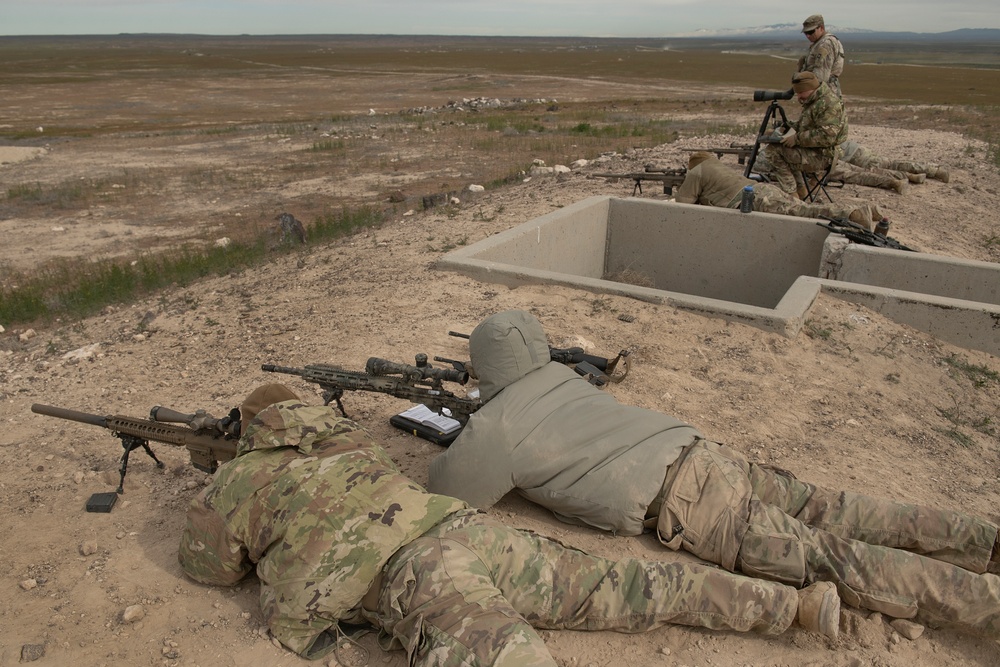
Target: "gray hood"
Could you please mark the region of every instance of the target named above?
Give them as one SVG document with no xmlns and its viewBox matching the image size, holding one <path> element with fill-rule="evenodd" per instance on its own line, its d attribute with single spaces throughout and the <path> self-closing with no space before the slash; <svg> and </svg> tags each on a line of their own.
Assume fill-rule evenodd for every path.
<svg viewBox="0 0 1000 667">
<path fill-rule="evenodd" d="M 543 329 L 539 321 L 531 314 L 521 310 L 511 310 L 492 315 L 480 323 L 470 335 L 469 347 L 471 363 L 479 381 L 480 399 L 485 403 L 506 387 L 550 362 L 549 346 Z"/>
</svg>

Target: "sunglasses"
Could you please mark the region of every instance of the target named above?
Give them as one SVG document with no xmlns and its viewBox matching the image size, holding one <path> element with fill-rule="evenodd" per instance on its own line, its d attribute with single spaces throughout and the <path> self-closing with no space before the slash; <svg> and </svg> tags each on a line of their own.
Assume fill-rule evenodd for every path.
<svg viewBox="0 0 1000 667">
<path fill-rule="evenodd" d="M 818 29 L 819 28 L 815 28 L 810 30 L 804 31 L 804 34 L 808 36 L 814 34 Z"/>
</svg>

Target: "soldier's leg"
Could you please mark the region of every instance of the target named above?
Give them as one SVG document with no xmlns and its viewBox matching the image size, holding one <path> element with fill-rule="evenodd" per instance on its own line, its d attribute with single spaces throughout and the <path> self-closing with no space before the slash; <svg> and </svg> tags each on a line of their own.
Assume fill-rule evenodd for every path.
<svg viewBox="0 0 1000 667">
<path fill-rule="evenodd" d="M 790 583 L 801 575 L 803 583 L 830 581 L 835 582 L 843 600 L 849 604 L 877 611 L 896 618 L 915 618 L 934 627 L 952 626 L 993 638 L 1000 638 L 1000 577 L 989 574 L 975 574 L 959 567 L 905 551 L 842 538 L 799 522 L 773 506 L 753 501 L 750 508 L 749 528 L 740 547 L 737 565 L 741 572 Z"/>
<path fill-rule="evenodd" d="M 772 166 L 769 176 L 772 180 L 783 192 L 795 196 L 797 192 L 797 186 L 795 172 L 800 171 L 794 167 L 798 162 L 795 158 L 797 149 L 789 149 L 773 144 L 766 144 L 765 153 L 768 163 Z"/>
<path fill-rule="evenodd" d="M 848 163 L 838 163 L 831 175 L 831 180 L 841 180 L 845 183 L 870 187 L 893 190 L 900 194 L 905 192 L 908 181 L 901 174 L 897 177 L 893 177 L 889 171 L 880 168 L 872 169 L 862 169 Z"/>
<path fill-rule="evenodd" d="M 852 209 L 830 203 L 809 203 L 790 197 L 774 185 L 766 184 L 754 184 L 754 210 L 762 212 L 818 219 L 819 218 L 848 219 L 862 225 L 867 229 L 872 230 L 876 221 L 872 218 L 877 214 L 871 207 L 865 206 Z"/>
<path fill-rule="evenodd" d="M 376 609 L 364 611 L 367 620 L 380 629 L 380 642 L 384 648 L 405 648 L 411 665 L 451 667 L 487 665 L 514 667 L 556 667 L 556 663 L 535 630 L 510 604 L 495 584 L 489 568 L 470 550 L 438 536 L 425 535 L 399 550 L 385 566 Z"/>
<path fill-rule="evenodd" d="M 975 573 L 985 573 L 998 538 L 998 527 L 985 520 L 961 513 L 881 499 L 845 491 L 832 491 L 803 482 L 786 473 L 751 464 L 751 479 L 755 495 L 764 503 L 775 506 L 799 521 L 842 538 L 862 541 L 870 544 L 906 550 L 961 567 Z"/>
<path fill-rule="evenodd" d="M 771 582 L 753 580 L 701 565 L 597 558 L 529 533 L 510 529 L 484 515 L 466 516 L 442 524 L 398 552 L 387 565 L 374 622 L 411 652 L 421 664 L 477 664 L 520 665 L 552 664 L 532 627 L 551 629 L 642 631 L 672 623 L 719 629 L 752 630 L 773 635 L 784 631 L 795 619 L 799 600 L 795 589 Z"/>
<path fill-rule="evenodd" d="M 1000 578 L 989 574 L 975 574 L 961 568 L 905 551 L 846 539 L 807 525 L 787 514 L 803 510 L 816 489 L 796 482 L 794 478 L 758 467 L 756 471 L 742 456 L 716 443 L 702 441 L 690 447 L 667 476 L 658 532 L 670 547 L 674 541 L 687 550 L 731 570 L 799 586 L 818 581 L 835 581 L 844 601 L 905 619 L 917 615 L 924 621 L 938 625 L 955 625 L 1000 638 Z M 754 493 L 754 486 L 775 504 L 766 504 Z"/>
</svg>

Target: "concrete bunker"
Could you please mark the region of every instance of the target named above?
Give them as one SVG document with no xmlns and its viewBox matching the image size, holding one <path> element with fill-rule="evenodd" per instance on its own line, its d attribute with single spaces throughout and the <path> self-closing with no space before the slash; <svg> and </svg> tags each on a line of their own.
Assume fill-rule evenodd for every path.
<svg viewBox="0 0 1000 667">
<path fill-rule="evenodd" d="M 621 295 L 742 322 L 791 337 L 798 333 L 820 291 L 863 305 L 957 345 L 1000 355 L 1000 265 L 927 254 L 898 251 L 854 244 L 807 219 L 634 198 L 602 196 L 587 199 L 445 255 L 436 263 L 437 268 L 455 270 L 483 281 L 515 286 L 526 283 L 558 284 L 600 293 Z"/>
</svg>

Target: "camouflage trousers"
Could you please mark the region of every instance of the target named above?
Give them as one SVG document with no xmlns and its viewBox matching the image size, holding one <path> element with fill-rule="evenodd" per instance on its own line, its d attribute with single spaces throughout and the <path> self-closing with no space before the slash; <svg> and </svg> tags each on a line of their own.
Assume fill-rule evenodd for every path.
<svg viewBox="0 0 1000 667">
<path fill-rule="evenodd" d="M 790 196 L 774 185 L 765 183 L 755 183 L 753 187 L 754 191 L 754 210 L 761 212 L 810 218 L 817 218 L 826 217 L 846 220 L 850 215 L 853 209 L 826 203 L 809 203 Z M 736 197 L 728 207 L 732 208 L 739 208 L 740 197 Z"/>
<path fill-rule="evenodd" d="M 884 189 L 896 189 L 896 183 L 907 178 L 902 172 L 892 171 L 878 167 L 862 168 L 846 162 L 838 161 L 830 175 L 830 180 L 837 181 L 843 181 L 844 183 Z"/>
<path fill-rule="evenodd" d="M 798 595 L 793 587 L 731 574 L 717 568 L 688 563 L 670 563 L 629 559 L 611 560 L 593 556 L 529 532 L 512 529 L 473 509 L 457 513 L 395 554 L 383 570 L 383 579 L 376 610 L 365 612 L 367 619 L 380 629 L 383 648 L 405 647 L 412 665 L 506 665 L 520 667 L 557 665 L 535 629 L 608 630 L 637 633 L 667 624 L 778 634 L 794 622 Z"/>
<path fill-rule="evenodd" d="M 997 536 L 997 526 L 969 515 L 871 498 L 865 495 L 831 491 L 801 482 L 788 472 L 753 464 L 725 446 L 701 440 L 687 449 L 669 471 L 663 487 L 657 527 L 660 539 L 671 548 L 684 549 L 704 559 L 748 575 L 801 586 L 825 580 L 835 582 L 843 602 L 901 618 L 915 618 L 935 627 L 954 626 L 995 638 L 1000 637 L 1000 577 L 986 573 Z"/>
<path fill-rule="evenodd" d="M 926 173 L 930 170 L 931 166 L 927 164 L 904 160 L 896 160 L 882 157 L 868 150 L 860 145 L 856 150 L 849 155 L 844 155 L 843 160 L 848 163 L 864 169 L 880 168 L 898 172 L 911 173 Z"/>
<path fill-rule="evenodd" d="M 786 147 L 779 144 L 766 144 L 765 149 L 765 155 L 772 168 L 770 176 L 784 192 L 795 195 L 797 191 L 796 172 L 802 172 L 808 173 L 825 172 L 831 161 L 831 157 L 825 149 L 800 147 Z"/>
</svg>

